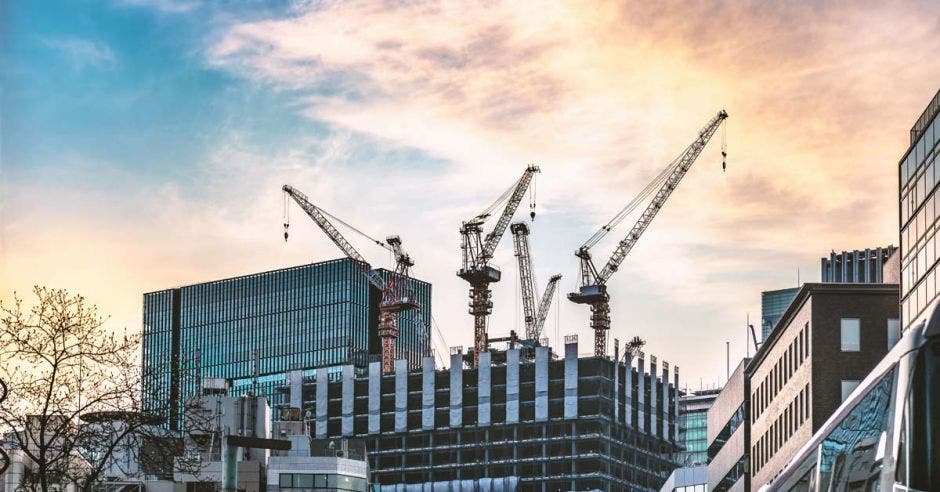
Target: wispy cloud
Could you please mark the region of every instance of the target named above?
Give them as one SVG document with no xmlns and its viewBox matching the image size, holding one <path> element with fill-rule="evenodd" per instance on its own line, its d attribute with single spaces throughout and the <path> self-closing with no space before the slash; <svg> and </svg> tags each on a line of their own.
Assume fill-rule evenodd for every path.
<svg viewBox="0 0 940 492">
<path fill-rule="evenodd" d="M 44 45 L 58 52 L 65 57 L 74 69 L 81 70 L 88 68 L 111 68 L 117 65 L 117 59 L 111 47 L 104 42 L 76 37 L 43 37 L 42 41 Z"/>
<path fill-rule="evenodd" d="M 730 172 L 718 173 L 716 141 L 631 257 L 615 288 L 624 293 L 641 283 L 646 290 L 637 294 L 672 306 L 725 311 L 709 321 L 710 329 L 757 302 L 759 290 L 791 284 L 797 265 L 814 268 L 819 256 L 833 248 L 865 247 L 896 241 L 894 202 L 895 160 L 904 149 L 905 130 L 940 78 L 940 66 L 924 62 L 940 49 L 940 27 L 937 7 L 920 3 L 800 5 L 569 2 L 547 5 L 505 1 L 472 4 L 339 2 L 320 4 L 290 17 L 235 23 L 216 33 L 206 53 L 210 64 L 261 84 L 294 94 L 308 117 L 405 147 L 419 148 L 452 164 L 439 186 L 486 196 L 512 180 L 526 161 L 542 162 L 547 173 L 539 189 L 547 208 L 567 215 L 568 235 L 589 234 L 590 223 L 601 223 L 657 170 L 678 153 L 706 120 L 722 107 L 729 109 Z M 692 318 L 673 310 L 655 329 L 672 334 Z M 569 263 L 574 245 L 557 240 L 549 259 Z M 635 312 L 639 303 L 626 297 L 613 299 L 615 313 Z M 460 299 L 443 296 L 443 310 L 460 312 Z M 497 298 L 503 306 L 513 302 L 509 286 Z"/>
<path fill-rule="evenodd" d="M 793 285 L 798 267 L 811 280 L 820 256 L 831 250 L 896 242 L 896 160 L 904 149 L 907 129 L 937 88 L 940 66 L 931 62 L 940 48 L 940 13 L 936 4 L 911 2 L 794 4 L 653 2 L 477 2 L 298 2 L 278 12 L 241 9 L 236 14 L 193 2 L 121 1 L 165 13 L 201 13 L 176 17 L 208 33 L 199 48 L 207 64 L 240 81 L 226 86 L 237 121 L 249 122 L 229 132 L 230 121 L 219 121 L 219 138 L 183 178 L 151 183 L 126 176 L 101 190 L 55 196 L 39 206 L 29 199 L 41 192 L 25 185 L 10 196 L 24 213 L 8 213 L 6 279 L 65 279 L 68 285 L 94 285 L 139 316 L 139 291 L 334 257 L 338 251 L 310 224 L 291 226 L 295 237 L 286 246 L 280 238 L 281 184 L 292 182 L 327 208 L 372 234 L 400 233 L 418 264 L 415 274 L 434 283 L 435 316 L 450 344 L 469 344 L 466 285 L 452 274 L 458 262 L 459 220 L 479 212 L 532 162 L 543 165 L 538 185 L 539 214 L 531 237 L 539 279 L 561 271 L 564 289 L 575 288 L 575 248 L 679 152 L 718 109 L 728 109 L 729 171 L 722 174 L 716 137 L 611 283 L 614 337 L 647 337 L 651 351 L 705 376 L 723 373 L 723 360 L 710 360 L 706 346 L 736 337 L 747 310 L 757 317 L 760 290 Z M 493 333 L 504 334 L 519 323 L 514 260 L 506 238 L 493 261 L 505 272 L 494 293 Z M 252 112 L 253 96 L 271 90 L 291 102 L 285 107 L 310 120 L 314 129 L 294 129 L 275 111 Z M 590 338 L 586 310 L 565 301 L 547 328 Z M 623 231 L 615 231 L 594 253 L 603 260 Z M 270 129 L 289 128 L 273 142 L 257 143 Z M 62 223 L 35 235 L 30 225 Z M 381 265 L 382 251 L 364 253 Z"/>
<path fill-rule="evenodd" d="M 150 8 L 159 12 L 170 14 L 180 14 L 192 12 L 200 7 L 202 2 L 198 0 L 116 0 L 116 4 L 121 6 Z"/>
</svg>

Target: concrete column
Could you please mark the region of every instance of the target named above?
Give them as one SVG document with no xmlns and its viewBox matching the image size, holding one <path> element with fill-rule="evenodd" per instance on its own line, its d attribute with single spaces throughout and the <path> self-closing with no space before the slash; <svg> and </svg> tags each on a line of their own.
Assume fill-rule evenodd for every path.
<svg viewBox="0 0 940 492">
<path fill-rule="evenodd" d="M 650 406 L 650 424 L 649 433 L 652 435 L 658 435 L 660 429 L 658 425 L 659 421 L 659 414 L 658 409 L 659 405 L 658 392 L 657 359 L 656 357 L 651 355 L 650 360 L 649 372 L 650 382 L 650 396 L 649 400 Z"/>
<path fill-rule="evenodd" d="M 403 432 L 407 431 L 407 425 L 408 377 L 408 367 L 406 359 L 396 359 L 394 362 L 395 388 L 395 413 L 394 426 L 395 432 Z"/>
<path fill-rule="evenodd" d="M 645 396 L 646 378 L 644 358 L 644 354 L 641 350 L 638 354 L 637 363 L 638 386 L 637 391 L 637 401 L 636 403 L 638 411 L 637 428 L 640 432 L 646 432 L 645 415 Z"/>
<path fill-rule="evenodd" d="M 342 391 L 341 410 L 342 414 L 341 419 L 341 431 L 343 436 L 353 436 L 353 432 L 354 383 L 354 367 L 351 365 L 344 365 L 342 368 Z"/>
<path fill-rule="evenodd" d="M 829 261 L 825 258 L 821 258 L 821 282 L 825 282 L 829 281 L 830 277 L 829 273 L 830 271 L 829 265 L 830 265 Z"/>
<path fill-rule="evenodd" d="M 670 389 L 669 380 L 669 367 L 668 362 L 663 361 L 662 366 L 662 398 L 661 407 L 663 411 L 662 428 L 663 439 L 670 440 L 671 427 L 670 413 L 671 407 L 669 404 Z"/>
<path fill-rule="evenodd" d="M 876 277 L 875 283 L 880 283 L 885 282 L 881 275 L 884 267 L 884 262 L 881 256 L 881 248 L 877 248 L 875 251 L 875 279 Z"/>
<path fill-rule="evenodd" d="M 856 283 L 861 282 L 860 275 L 861 270 L 860 261 L 860 252 L 857 250 L 853 250 L 853 264 L 852 273 L 854 277 L 851 281 Z"/>
<path fill-rule="evenodd" d="M 837 266 L 837 256 L 833 250 L 830 255 L 830 282 L 837 283 L 839 282 L 841 277 L 837 275 L 838 271 Z"/>
<path fill-rule="evenodd" d="M 841 255 L 841 282 L 845 284 L 848 280 L 848 252 L 843 251 Z"/>
<path fill-rule="evenodd" d="M 614 406 L 613 404 L 614 412 L 614 422 L 620 422 L 619 388 L 620 382 L 620 369 L 619 346 L 619 340 L 615 338 L 614 341 L 614 362 L 613 366 L 614 372 L 614 384 L 613 388 Z"/>
<path fill-rule="evenodd" d="M 624 385 L 625 389 L 624 408 L 624 422 L 627 427 L 634 427 L 633 414 L 632 392 L 634 388 L 633 377 L 633 368 L 632 370 L 633 359 L 630 353 L 625 354 L 624 373 Z"/>
<path fill-rule="evenodd" d="M 422 429 L 426 430 L 430 430 L 434 428 L 435 420 L 435 395 L 436 391 L 435 386 L 435 361 L 434 357 L 424 357 L 422 361 Z"/>
<path fill-rule="evenodd" d="M 477 386 L 478 400 L 477 404 L 478 412 L 478 417 L 477 426 L 489 426 L 491 423 L 491 352 L 486 352 L 481 352 L 479 357 L 478 372 L 478 382 Z"/>
<path fill-rule="evenodd" d="M 519 394 L 520 390 L 519 371 L 519 363 L 520 355 L 518 349 L 511 349 L 506 351 L 506 423 L 519 423 Z"/>
<path fill-rule="evenodd" d="M 867 247 L 864 251 L 864 270 L 865 282 L 872 283 L 873 281 L 872 272 L 872 268 L 873 260 L 871 256 L 871 249 Z"/>
<path fill-rule="evenodd" d="M 674 384 L 673 403 L 674 413 L 675 417 L 673 421 L 673 435 L 678 440 L 679 432 L 679 424 L 678 420 L 679 412 L 679 395 L 678 391 L 679 385 L 679 370 L 678 366 L 674 366 Z"/>
<path fill-rule="evenodd" d="M 369 362 L 368 397 L 368 434 L 376 434 L 380 432 L 380 417 L 381 413 L 380 409 L 381 395 L 381 362 Z"/>
<path fill-rule="evenodd" d="M 288 377 L 290 392 L 290 407 L 300 409 L 302 408 L 302 388 L 303 372 L 299 370 L 293 370 L 288 372 Z"/>
<path fill-rule="evenodd" d="M 543 421 L 548 420 L 548 347 L 536 347 L 535 364 L 535 421 Z"/>
<path fill-rule="evenodd" d="M 316 384 L 316 413 L 315 436 L 319 439 L 323 439 L 327 437 L 328 401 L 328 381 L 327 368 L 317 368 L 315 372 Z"/>
<path fill-rule="evenodd" d="M 450 367 L 450 420 L 449 425 L 454 428 L 462 426 L 462 379 L 463 371 L 462 373 L 463 354 L 451 354 Z"/>
<path fill-rule="evenodd" d="M 576 418 L 578 414 L 578 363 L 577 350 L 578 346 L 577 342 L 565 343 L 565 363 L 564 368 L 565 372 L 564 385 L 564 418 Z"/>
</svg>

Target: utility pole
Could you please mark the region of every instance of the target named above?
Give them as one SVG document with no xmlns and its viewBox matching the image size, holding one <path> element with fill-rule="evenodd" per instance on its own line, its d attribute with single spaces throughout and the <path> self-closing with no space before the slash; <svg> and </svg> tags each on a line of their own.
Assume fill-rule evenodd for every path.
<svg viewBox="0 0 940 492">
<path fill-rule="evenodd" d="M 726 385 L 730 378 L 730 341 L 726 341 Z"/>
</svg>

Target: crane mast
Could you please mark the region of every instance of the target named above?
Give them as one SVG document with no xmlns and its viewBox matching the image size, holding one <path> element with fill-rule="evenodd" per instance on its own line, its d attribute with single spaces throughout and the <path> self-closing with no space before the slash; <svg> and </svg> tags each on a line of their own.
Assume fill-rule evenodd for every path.
<svg viewBox="0 0 940 492">
<path fill-rule="evenodd" d="M 561 275 L 552 275 L 537 307 L 535 297 L 537 290 L 532 267 L 532 260 L 528 244 L 529 227 L 523 222 L 511 224 L 510 229 L 514 239 L 514 249 L 519 268 L 521 292 L 523 301 L 524 316 L 526 327 L 526 339 L 538 343 L 557 283 Z"/>
<path fill-rule="evenodd" d="M 724 120 L 728 117 L 727 111 L 721 110 L 699 133 L 697 138 L 646 188 L 651 191 L 660 180 L 662 184 L 633 227 L 620 242 L 603 268 L 599 272 L 593 262 L 590 249 L 612 229 L 645 195 L 643 192 L 616 217 L 598 231 L 575 252 L 580 261 L 580 273 L 581 285 L 579 291 L 567 294 L 570 301 L 591 306 L 591 327 L 595 332 L 595 356 L 605 356 L 607 331 L 610 327 L 609 304 L 609 295 L 606 288 L 606 282 L 619 268 L 623 261 L 658 213 Z"/>
<path fill-rule="evenodd" d="M 395 341 L 398 337 L 398 316 L 400 312 L 419 308 L 414 294 L 410 287 L 409 270 L 414 264 L 409 255 L 402 250 L 400 237 L 392 235 L 386 239 L 386 243 L 372 239 L 377 244 L 393 252 L 396 262 L 396 269 L 387 282 L 380 276 L 327 218 L 329 214 L 312 203 L 305 194 L 289 185 L 283 185 L 282 190 L 300 206 L 306 213 L 326 234 L 367 278 L 371 284 L 381 291 L 382 297 L 379 307 L 379 320 L 378 333 L 381 339 L 382 349 L 382 369 L 384 373 L 394 372 Z M 289 224 L 285 223 L 285 241 L 288 236 L 287 230 Z"/>
<path fill-rule="evenodd" d="M 461 237 L 462 267 L 456 274 L 471 284 L 470 293 L 469 312 L 474 318 L 474 347 L 473 364 L 477 365 L 480 353 L 487 349 L 487 334 L 486 319 L 492 310 L 491 292 L 489 284 L 500 280 L 501 274 L 499 270 L 488 265 L 497 245 L 504 233 L 536 173 L 540 172 L 539 166 L 529 165 L 519 179 L 490 206 L 485 211 L 469 220 L 462 223 L 460 230 Z M 493 230 L 483 237 L 483 225 L 497 207 L 505 200 L 506 204 Z"/>
</svg>

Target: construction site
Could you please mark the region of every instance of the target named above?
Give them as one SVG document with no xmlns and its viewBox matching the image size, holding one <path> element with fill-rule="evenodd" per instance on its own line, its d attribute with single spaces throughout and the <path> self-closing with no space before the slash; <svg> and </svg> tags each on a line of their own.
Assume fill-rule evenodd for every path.
<svg viewBox="0 0 940 492">
<path fill-rule="evenodd" d="M 577 336 L 566 337 L 563 351 L 551 346 L 542 332 L 562 274 L 553 274 L 541 290 L 535 277 L 529 238 L 533 231 L 528 222 L 513 219 L 528 192 L 530 221 L 535 219 L 534 181 L 542 169 L 532 164 L 488 207 L 459 225 L 461 263 L 456 275 L 469 284 L 468 311 L 473 320 L 473 347 L 451 347 L 448 359 L 432 351 L 431 285 L 410 275 L 415 262 L 397 235 L 378 240 L 316 205 L 310 197 L 292 185 L 285 186 L 284 241 L 290 239 L 290 208 L 296 204 L 344 255 L 343 259 L 145 294 L 145 319 L 152 330 L 144 339 L 144 363 L 165 365 L 160 377 L 147 382 L 147 393 L 171 399 L 170 427 L 182 422 L 183 403 L 199 396 L 205 378 L 223 378 L 231 396 L 250 395 L 263 398 L 273 411 L 273 428 L 287 428 L 321 442 L 364 442 L 369 482 L 381 486 L 425 487 L 451 483 L 471 487 L 513 484 L 527 490 L 657 490 L 677 465 L 679 367 L 643 353 L 644 339 L 638 335 L 623 344 L 608 339 L 611 321 L 609 282 L 728 115 L 721 110 L 698 133 L 692 143 L 575 252 L 579 265 L 577 290 L 566 295 L 571 302 L 589 306 L 593 339 L 588 354 L 579 357 Z M 490 262 L 508 231 L 516 258 L 525 332 L 490 336 L 487 321 L 493 310 L 492 284 L 501 281 L 501 271 Z M 339 228 L 389 251 L 396 264 L 391 269 L 375 269 Z M 628 218 L 639 216 L 605 261 L 596 263 L 593 248 Z M 204 315 L 215 300 L 241 297 L 266 300 Z M 244 324 L 229 351 L 210 342 L 230 336 L 230 322 Z M 286 474 L 281 484 L 293 483 Z"/>
</svg>

